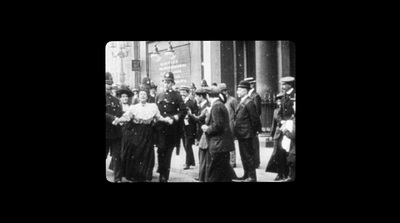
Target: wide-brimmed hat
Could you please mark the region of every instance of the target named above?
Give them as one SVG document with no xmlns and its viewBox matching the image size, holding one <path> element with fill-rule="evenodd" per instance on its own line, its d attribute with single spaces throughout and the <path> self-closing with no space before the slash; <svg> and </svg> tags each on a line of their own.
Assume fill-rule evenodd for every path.
<svg viewBox="0 0 400 223">
<path fill-rule="evenodd" d="M 164 74 L 164 81 L 170 81 L 174 82 L 174 74 L 172 72 L 168 72 Z"/>
<path fill-rule="evenodd" d="M 134 93 L 126 86 L 124 85 L 122 85 L 117 89 L 116 94 L 117 97 L 121 97 L 122 94 L 127 94 L 128 97 L 133 97 Z"/>
<path fill-rule="evenodd" d="M 204 96 L 208 93 L 209 93 L 207 89 L 199 88 L 200 89 L 196 89 L 194 92 L 194 94 L 203 95 Z"/>
<path fill-rule="evenodd" d="M 209 92 L 210 97 L 217 97 L 221 92 L 220 88 L 216 86 L 212 86 L 207 89 Z"/>
<path fill-rule="evenodd" d="M 226 85 L 225 83 L 222 83 L 217 86 L 219 87 L 221 91 L 228 90 L 229 89 Z"/>
<path fill-rule="evenodd" d="M 240 82 L 238 86 L 238 88 L 243 88 L 250 89 L 251 87 L 250 88 L 250 83 L 247 81 L 244 80 L 240 81 Z"/>
</svg>

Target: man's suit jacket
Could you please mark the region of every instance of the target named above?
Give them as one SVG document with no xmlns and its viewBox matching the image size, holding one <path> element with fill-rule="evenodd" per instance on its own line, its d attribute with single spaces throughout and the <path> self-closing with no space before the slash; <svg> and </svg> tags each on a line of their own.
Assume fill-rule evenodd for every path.
<svg viewBox="0 0 400 223">
<path fill-rule="evenodd" d="M 189 125 L 185 125 L 184 118 L 182 119 L 181 124 L 183 129 L 184 129 L 186 136 L 195 138 L 194 137 L 196 136 L 196 120 L 190 116 L 189 115 L 189 120 L 188 118 Z M 190 109 L 192 113 L 197 113 L 198 108 L 197 104 L 194 100 L 188 99 L 185 104 L 186 108 Z"/>
<path fill-rule="evenodd" d="M 210 117 L 206 125 L 209 127 L 205 133 L 206 133 L 208 144 L 208 148 L 211 154 L 216 153 L 233 151 L 235 149 L 234 144 L 233 137 L 230 129 L 229 122 L 229 115 L 227 110 L 224 104 L 220 100 L 216 100 L 213 104 L 210 111 Z"/>
<path fill-rule="evenodd" d="M 255 88 L 249 96 L 255 104 L 256 106 L 258 115 L 261 116 L 261 98 L 259 94 L 255 91 Z"/>
<path fill-rule="evenodd" d="M 235 111 L 238 104 L 239 103 L 237 99 L 229 95 L 227 96 L 227 100 L 225 104 L 225 105 L 228 111 L 230 121 L 229 122 L 230 127 L 231 129 L 232 134 L 234 130 L 234 121 Z"/>
<path fill-rule="evenodd" d="M 256 106 L 252 100 L 248 97 L 245 100 L 240 102 L 237 107 L 235 113 L 235 117 L 234 134 L 237 139 L 242 139 L 253 138 L 257 136 L 257 131 L 259 131 L 261 125 L 259 116 L 256 110 Z"/>
</svg>

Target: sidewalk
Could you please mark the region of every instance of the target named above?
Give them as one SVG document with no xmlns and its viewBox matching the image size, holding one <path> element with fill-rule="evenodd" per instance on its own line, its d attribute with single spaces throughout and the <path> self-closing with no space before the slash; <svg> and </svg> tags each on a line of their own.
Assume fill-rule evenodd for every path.
<svg viewBox="0 0 400 223">
<path fill-rule="evenodd" d="M 199 170 L 198 151 L 199 148 L 197 146 L 193 146 L 193 150 L 195 161 L 196 166 L 192 166 L 187 170 L 183 170 L 186 154 L 184 149 L 182 143 L 181 144 L 180 153 L 178 157 L 176 154 L 176 149 L 174 149 L 171 160 L 171 169 L 169 182 L 198 182 L 194 178 L 198 177 Z M 256 169 L 257 177 L 257 182 L 274 182 L 274 178 L 276 177 L 276 173 L 265 172 L 265 170 L 273 150 L 273 147 L 266 147 L 266 134 L 259 134 L 260 148 L 260 167 Z M 236 168 L 234 168 L 235 172 L 238 177 L 243 177 L 243 168 L 240 156 L 239 148 L 237 139 L 235 140 L 236 158 Z M 157 148 L 155 148 L 155 166 L 153 172 L 153 178 L 151 182 L 158 182 L 159 175 L 156 171 L 158 166 L 157 155 Z M 106 161 L 106 176 L 108 181 L 113 182 L 113 175 L 112 171 L 108 169 L 109 162 L 112 160 L 109 156 Z M 127 180 L 124 177 L 123 182 Z"/>
</svg>

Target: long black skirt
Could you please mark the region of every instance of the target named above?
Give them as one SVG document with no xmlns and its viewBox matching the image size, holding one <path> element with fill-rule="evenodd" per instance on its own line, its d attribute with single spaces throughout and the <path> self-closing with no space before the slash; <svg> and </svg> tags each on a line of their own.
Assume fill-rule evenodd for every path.
<svg viewBox="0 0 400 223">
<path fill-rule="evenodd" d="M 155 164 L 154 143 L 154 129 L 151 124 L 136 124 L 131 122 L 130 125 L 132 126 L 129 131 L 126 131 L 124 136 L 122 148 L 123 148 L 122 155 L 122 168 L 124 171 L 124 175 L 127 180 L 144 182 L 143 181 L 152 181 L 153 169 Z"/>
<path fill-rule="evenodd" d="M 266 172 L 270 172 L 277 173 L 278 175 L 282 177 L 286 177 L 288 175 L 287 156 L 288 153 L 280 146 L 281 138 L 278 140 L 274 140 L 274 150 L 268 163 L 266 168 Z"/>
</svg>

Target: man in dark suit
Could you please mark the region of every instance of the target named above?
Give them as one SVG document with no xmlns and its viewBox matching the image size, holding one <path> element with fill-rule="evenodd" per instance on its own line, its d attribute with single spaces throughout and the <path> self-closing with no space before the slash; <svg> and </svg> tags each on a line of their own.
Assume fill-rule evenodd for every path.
<svg viewBox="0 0 400 223">
<path fill-rule="evenodd" d="M 123 113 L 121 104 L 118 98 L 115 97 L 111 94 L 113 81 L 110 73 L 106 72 L 106 117 L 106 150 L 105 157 L 106 159 L 109 151 L 112 157 L 112 163 L 113 163 L 112 167 L 114 174 L 114 182 L 122 182 L 121 159 L 121 155 L 120 155 L 122 147 L 122 132 L 121 125 L 114 125 L 113 123 L 117 118 L 121 117 Z"/>
<path fill-rule="evenodd" d="M 210 105 L 207 99 L 207 90 L 202 88 L 195 90 L 195 99 L 197 103 L 199 108 L 197 112 L 198 113 L 192 113 L 191 110 L 188 110 L 188 113 L 191 119 L 193 119 L 196 123 L 196 137 L 197 141 L 200 141 L 200 139 L 203 133 L 201 126 L 205 124 L 206 114 L 206 110 Z M 199 182 L 205 182 L 206 178 L 206 170 L 208 165 L 210 161 L 208 155 L 207 157 L 208 149 L 200 149 L 199 147 L 199 153 L 198 151 L 199 159 L 199 177 L 194 179 L 201 181 Z"/>
<path fill-rule="evenodd" d="M 251 90 L 250 88 L 249 95 L 250 99 L 255 103 L 260 120 L 261 118 L 261 111 L 262 113 L 261 104 L 261 99 L 260 95 L 256 92 L 255 88 L 256 80 L 252 77 L 248 77 L 250 78 L 245 78 L 244 80 L 249 82 L 250 84 Z M 260 164 L 260 153 L 259 148 L 260 150 L 260 145 L 258 135 L 262 130 L 260 124 L 260 127 L 257 132 L 257 137 L 254 137 L 253 145 L 255 152 L 255 164 L 256 168 L 258 168 Z"/>
<path fill-rule="evenodd" d="M 240 99 L 240 101 L 235 111 L 235 117 L 234 136 L 238 139 L 239 143 L 239 149 L 241 157 L 244 170 L 244 174 L 241 179 L 245 182 L 257 182 L 256 172 L 256 168 L 255 164 L 254 155 L 255 151 L 253 145 L 253 141 L 254 137 L 257 137 L 257 132 L 260 127 L 260 121 L 256 106 L 253 101 L 249 98 L 248 93 L 250 89 L 250 83 L 246 81 L 241 81 L 238 86 L 237 94 Z"/>
<path fill-rule="evenodd" d="M 164 122 L 157 122 L 155 126 L 157 133 L 158 138 L 157 143 L 158 151 L 157 149 L 158 159 L 158 168 L 160 176 L 159 181 L 162 182 L 168 182 L 170 172 L 171 158 L 173 150 L 177 143 L 177 134 L 179 134 L 179 120 L 185 118 L 187 111 L 182 99 L 179 93 L 172 90 L 172 86 L 175 84 L 174 79 L 174 75 L 171 71 L 164 74 L 163 84 L 164 86 L 164 91 L 157 93 L 155 100 L 160 112 L 160 115 L 164 117 L 169 117 L 173 119 L 173 123 L 169 124 Z"/>
<path fill-rule="evenodd" d="M 146 76 L 142 78 L 141 86 L 139 87 L 142 87 L 146 88 L 150 91 L 150 89 L 155 88 L 155 86 L 151 79 L 148 77 Z M 148 102 L 151 103 L 155 103 L 155 96 L 153 91 L 153 94 L 150 93 L 148 98 Z"/>
<path fill-rule="evenodd" d="M 231 175 L 232 168 L 230 165 L 230 151 L 234 150 L 234 143 L 233 138 L 229 124 L 229 116 L 228 111 L 225 106 L 223 102 L 224 98 L 220 98 L 221 93 L 220 89 L 216 86 L 210 86 L 209 100 L 211 104 L 210 116 L 205 125 L 201 127 L 207 136 L 208 148 L 211 160 L 211 161 L 207 170 L 207 178 L 206 182 L 228 182 L 232 181 L 232 173 Z"/>
<path fill-rule="evenodd" d="M 194 141 L 196 133 L 196 123 L 194 119 L 192 118 L 187 114 L 181 122 L 181 128 L 183 131 L 183 138 L 182 136 L 185 151 L 186 153 L 186 159 L 185 166 L 183 169 L 185 170 L 190 168 L 190 166 L 195 166 L 195 161 L 193 153 L 192 145 L 194 144 Z M 187 86 L 183 85 L 181 86 L 180 87 L 180 93 L 187 109 L 194 113 L 197 113 L 198 107 L 196 102 L 189 97 L 190 88 Z"/>
</svg>

